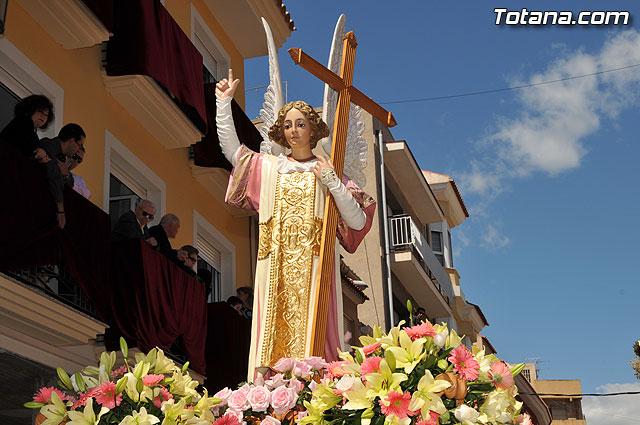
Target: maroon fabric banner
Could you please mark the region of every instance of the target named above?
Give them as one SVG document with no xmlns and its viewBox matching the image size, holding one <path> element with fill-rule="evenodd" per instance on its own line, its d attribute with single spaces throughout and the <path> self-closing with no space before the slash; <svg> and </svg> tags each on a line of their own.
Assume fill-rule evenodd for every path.
<svg viewBox="0 0 640 425">
<path fill-rule="evenodd" d="M 126 338 L 136 341 L 139 348 L 145 352 L 157 346 L 164 350 L 169 349 L 178 337 L 182 337 L 185 353 L 192 369 L 201 374 L 206 374 L 205 349 L 205 341 L 207 328 L 206 292 L 204 286 L 163 255 L 153 249 L 145 242 L 139 239 L 112 243 L 112 262 L 111 273 L 113 322 Z"/>
<path fill-rule="evenodd" d="M 0 197 L 2 204 L 0 208 L 0 222 L 4 225 L 0 237 L 0 269 L 18 270 L 32 267 L 59 264 L 71 275 L 74 281 L 91 300 L 103 321 L 108 321 L 110 304 L 104 301 L 104 289 L 109 283 L 109 251 L 110 221 L 109 216 L 91 202 L 66 186 L 64 193 L 64 206 L 67 222 L 64 230 L 58 229 L 56 219 L 56 208 L 48 188 L 44 167 L 21 154 L 6 143 L 0 139 Z"/>
<path fill-rule="evenodd" d="M 249 352 L 251 335 L 251 320 L 244 318 L 226 302 L 208 304 L 208 321 L 206 349 L 207 369 L 205 385 L 209 391 L 209 394 L 214 394 L 225 387 L 234 388 L 241 382 L 245 381 L 247 377 Z"/>
<path fill-rule="evenodd" d="M 178 105 L 194 124 L 205 134 L 207 126 L 203 86 L 203 58 L 191 41 L 158 0 L 114 0 L 114 24 L 113 35 L 107 44 L 107 75 L 113 76 L 128 75 L 146 75 L 152 78 L 168 91 Z"/>
<path fill-rule="evenodd" d="M 223 168 L 231 172 L 232 167 L 228 160 L 223 155 L 218 138 L 216 124 L 216 109 L 215 83 L 204 84 L 205 99 L 207 118 L 209 125 L 207 132 L 200 142 L 193 145 L 195 157 L 193 163 L 197 166 Z M 240 141 L 255 152 L 259 152 L 262 137 L 260 133 L 235 100 L 232 100 L 231 107 L 236 132 Z"/>
<path fill-rule="evenodd" d="M 93 13 L 102 23 L 110 32 L 113 32 L 114 26 L 114 0 L 81 0 Z"/>
</svg>

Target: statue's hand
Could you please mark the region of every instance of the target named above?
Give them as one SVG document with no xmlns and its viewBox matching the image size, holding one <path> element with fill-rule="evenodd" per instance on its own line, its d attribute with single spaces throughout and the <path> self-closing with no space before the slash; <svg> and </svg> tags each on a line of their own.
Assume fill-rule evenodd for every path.
<svg viewBox="0 0 640 425">
<path fill-rule="evenodd" d="M 239 79 L 233 79 L 232 69 L 229 68 L 228 79 L 223 79 L 219 81 L 216 85 L 216 93 L 217 97 L 222 98 L 233 97 L 235 91 L 239 85 L 240 81 Z"/>
<path fill-rule="evenodd" d="M 339 180 L 336 173 L 333 165 L 331 161 L 321 156 L 317 156 L 318 160 L 314 166 L 313 171 L 316 177 L 326 186 L 330 189 L 335 187 Z"/>
</svg>

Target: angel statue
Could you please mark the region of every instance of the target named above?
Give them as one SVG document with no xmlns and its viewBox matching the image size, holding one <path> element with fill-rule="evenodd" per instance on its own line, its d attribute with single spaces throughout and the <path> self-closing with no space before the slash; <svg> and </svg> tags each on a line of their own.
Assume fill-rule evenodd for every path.
<svg viewBox="0 0 640 425">
<path fill-rule="evenodd" d="M 268 26 L 263 19 L 269 42 L 271 84 L 265 97 L 265 110 L 261 114 L 269 126 L 259 154 L 241 144 L 235 131 L 230 104 L 239 83 L 230 70 L 227 78 L 216 84 L 217 110 L 216 124 L 222 151 L 233 166 L 225 201 L 232 206 L 258 211 L 259 217 L 259 243 L 255 278 L 253 314 L 248 380 L 253 381 L 257 373 L 263 374 L 283 357 L 302 359 L 311 355 L 312 326 L 316 294 L 318 263 L 325 200 L 328 191 L 335 201 L 340 215 L 336 240 L 349 252 L 354 252 L 370 228 L 376 202 L 345 175 L 339 180 L 331 162 L 323 156 L 315 156 L 312 151 L 320 140 L 330 135 L 328 126 L 310 105 L 302 101 L 291 102 L 283 106 L 275 48 Z M 325 342 L 325 357 L 328 361 L 337 360 L 337 348 L 342 348 L 342 297 L 340 283 L 338 249 L 336 253 Z"/>
</svg>

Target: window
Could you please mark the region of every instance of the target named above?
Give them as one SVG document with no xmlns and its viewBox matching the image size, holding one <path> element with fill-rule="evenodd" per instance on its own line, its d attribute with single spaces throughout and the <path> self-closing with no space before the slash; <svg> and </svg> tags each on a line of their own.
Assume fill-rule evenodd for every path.
<svg viewBox="0 0 640 425">
<path fill-rule="evenodd" d="M 194 245 L 199 251 L 199 260 L 197 265 L 198 269 L 205 268 L 212 273 L 212 291 L 210 297 L 208 298 L 209 302 L 213 302 L 225 300 L 230 296 L 236 294 L 236 288 L 235 267 L 236 263 L 235 250 L 235 246 L 200 214 L 194 210 Z"/>
<path fill-rule="evenodd" d="M 0 83 L 0 129 L 3 129 L 13 118 L 13 110 L 16 104 L 20 101 L 20 97 L 4 85 L 5 84 Z"/>
<path fill-rule="evenodd" d="M 434 254 L 440 263 L 444 268 L 445 264 L 443 252 L 443 247 L 442 232 L 432 230 L 431 232 L 432 246 L 432 250 Z"/>
<path fill-rule="evenodd" d="M 217 268 L 210 264 L 206 257 L 207 257 L 206 253 L 204 258 L 203 256 L 203 252 L 198 248 L 199 252 L 197 266 L 198 271 L 204 269 L 211 273 L 211 280 L 210 285 L 206 282 L 204 282 L 208 292 L 207 301 L 208 303 L 217 302 L 223 301 L 221 291 L 221 274 L 219 270 L 220 267 Z"/>
<path fill-rule="evenodd" d="M 103 202 L 104 208 L 111 216 L 112 223 L 123 213 L 135 206 L 135 202 L 139 199 L 147 199 L 154 203 L 156 210 L 155 217 L 151 224 L 157 224 L 164 213 L 166 208 L 166 186 L 165 182 L 106 129 L 105 134 L 105 152 L 104 197 Z"/>
<path fill-rule="evenodd" d="M 138 201 L 143 198 L 146 198 L 146 190 L 144 194 L 138 194 L 132 190 L 118 178 L 111 174 L 110 179 L 110 186 L 109 210 L 111 222 L 111 226 L 112 230 L 120 216 L 130 210 L 133 210 Z"/>
<path fill-rule="evenodd" d="M 13 111 L 12 98 L 20 99 L 33 94 L 41 94 L 46 96 L 53 102 L 55 113 L 55 121 L 44 131 L 39 133 L 39 137 L 55 137 L 62 126 L 63 118 L 63 112 L 64 90 L 51 79 L 26 56 L 4 37 L 0 37 L 0 82 L 2 86 L 2 100 L 3 110 L 6 106 L 11 108 L 9 120 L 13 117 Z"/>
<path fill-rule="evenodd" d="M 450 230 L 447 230 L 448 236 L 448 251 L 449 263 L 449 267 L 454 267 L 453 263 L 453 259 L 452 252 L 453 252 L 452 247 L 452 241 L 451 234 Z"/>
<path fill-rule="evenodd" d="M 231 63 L 230 57 L 208 27 L 204 20 L 192 3 L 191 8 L 191 41 L 203 57 L 204 75 L 204 83 L 214 82 L 226 76 Z"/>
</svg>

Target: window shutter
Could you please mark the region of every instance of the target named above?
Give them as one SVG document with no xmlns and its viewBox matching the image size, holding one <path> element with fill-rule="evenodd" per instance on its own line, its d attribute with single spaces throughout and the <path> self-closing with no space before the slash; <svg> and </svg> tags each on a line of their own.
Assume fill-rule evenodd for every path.
<svg viewBox="0 0 640 425">
<path fill-rule="evenodd" d="M 198 233 L 196 241 L 196 248 L 198 249 L 200 256 L 206 260 L 212 267 L 218 271 L 221 271 L 222 256 L 220 251 L 214 246 L 205 239 L 202 235 Z"/>
</svg>

